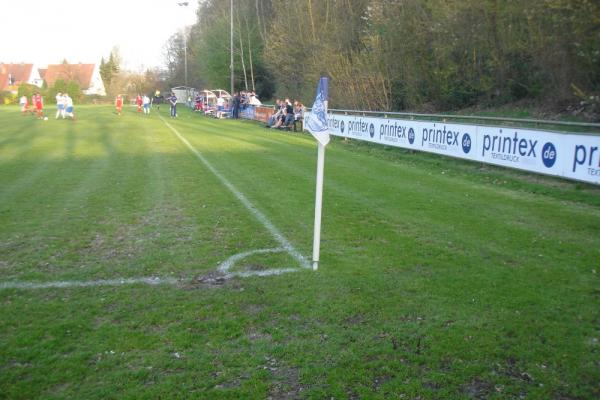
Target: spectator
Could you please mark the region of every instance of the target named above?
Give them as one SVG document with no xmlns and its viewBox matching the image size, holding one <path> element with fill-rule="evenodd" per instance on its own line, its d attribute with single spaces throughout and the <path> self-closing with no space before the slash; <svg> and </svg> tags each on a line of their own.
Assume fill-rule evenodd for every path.
<svg viewBox="0 0 600 400">
<path fill-rule="evenodd" d="M 220 119 L 224 110 L 225 101 L 224 98 L 219 95 L 217 99 L 217 112 L 216 117 Z"/>
<path fill-rule="evenodd" d="M 194 111 L 201 111 L 202 109 L 202 96 L 198 93 L 197 93 L 194 99 L 195 107 Z"/>
<path fill-rule="evenodd" d="M 237 119 L 239 118 L 240 105 L 241 101 L 241 97 L 239 91 L 234 94 L 232 105 L 232 118 Z"/>
<path fill-rule="evenodd" d="M 277 106 L 274 110 L 274 113 L 270 116 L 266 126 L 268 128 L 274 128 L 279 121 L 281 115 L 281 111 Z"/>
<path fill-rule="evenodd" d="M 168 98 L 168 99 L 170 106 L 170 114 L 171 118 L 176 118 L 177 116 L 176 105 L 177 107 L 177 97 L 176 97 L 174 92 L 171 92 L 171 94 Z"/>
<path fill-rule="evenodd" d="M 283 126 L 287 128 L 287 127 L 291 127 L 294 121 L 294 113 L 293 106 L 289 98 L 286 98 L 285 101 L 284 105 L 285 109 L 285 118 L 283 122 Z"/>
<path fill-rule="evenodd" d="M 294 119 L 293 128 L 295 133 L 297 130 L 297 124 L 300 124 L 300 130 L 302 130 L 303 116 L 303 115 L 305 111 L 305 106 L 300 102 L 295 100 L 294 105 Z"/>
<path fill-rule="evenodd" d="M 260 106 L 262 104 L 257 95 L 253 92 L 251 92 L 248 97 L 249 97 L 248 104 L 256 106 Z"/>
</svg>

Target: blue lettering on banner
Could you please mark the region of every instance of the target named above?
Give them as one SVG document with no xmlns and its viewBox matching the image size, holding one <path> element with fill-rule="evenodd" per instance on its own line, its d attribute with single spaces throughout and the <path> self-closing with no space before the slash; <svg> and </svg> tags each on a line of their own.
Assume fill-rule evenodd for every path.
<svg viewBox="0 0 600 400">
<path fill-rule="evenodd" d="M 600 175 L 600 155 L 599 148 L 595 146 L 576 145 L 574 154 L 572 172 L 575 172 L 578 166 L 585 166 L 587 163 L 588 170 L 588 174 L 591 175 L 596 176 Z"/>
<path fill-rule="evenodd" d="M 379 140 L 387 142 L 406 142 L 408 135 L 408 139 L 411 144 L 413 143 L 415 137 L 413 128 L 408 128 L 407 126 L 399 124 L 397 121 L 393 122 L 393 123 L 388 120 L 386 123 L 382 123 L 379 127 Z M 412 142 L 410 136 L 412 132 Z"/>
<path fill-rule="evenodd" d="M 464 153 L 467 154 L 470 152 L 472 145 L 472 141 L 469 134 L 467 133 L 466 132 L 463 136 L 461 143 L 462 144 L 462 148 Z"/>
<path fill-rule="evenodd" d="M 543 163 L 547 168 L 551 168 L 555 163 L 557 158 L 557 152 L 555 147 L 553 143 L 549 142 L 547 142 L 542 148 L 542 159 Z"/>
<path fill-rule="evenodd" d="M 484 135 L 483 139 L 482 156 L 485 156 L 486 152 L 491 152 L 492 158 L 505 161 L 514 162 L 520 162 L 520 157 L 537 158 L 536 149 L 538 141 L 529 139 L 519 138 L 518 132 L 514 132 L 514 136 L 506 136 L 502 135 L 502 130 L 500 130 L 499 135 Z"/>
<path fill-rule="evenodd" d="M 330 115 L 327 119 L 327 124 L 330 129 L 335 130 L 340 129 L 343 133 L 343 120 L 337 119 L 334 115 Z"/>
<path fill-rule="evenodd" d="M 365 137 L 368 133 L 372 138 L 374 135 L 375 129 L 373 124 L 366 122 L 361 119 L 356 119 L 347 121 L 347 126 L 343 126 L 343 121 L 336 120 L 336 128 L 340 127 L 340 123 L 347 131 L 347 136 Z"/>
<path fill-rule="evenodd" d="M 463 151 L 466 153 L 470 152 L 471 148 L 471 142 L 470 137 L 467 133 L 463 134 L 462 140 L 460 140 L 460 131 L 453 131 L 449 129 L 444 125 L 442 129 L 436 129 L 434 124 L 434 128 L 430 129 L 424 128 L 422 132 L 422 141 L 421 146 L 425 148 L 425 142 L 429 148 L 447 151 L 450 148 L 457 148 L 462 147 Z"/>
<path fill-rule="evenodd" d="M 571 134 L 559 135 L 553 132 L 515 128 L 467 125 L 455 123 L 420 121 L 386 118 L 376 118 L 353 115 L 329 114 L 327 122 L 332 134 L 335 135 L 399 147 L 417 149 L 477 161 L 508 165 L 527 171 L 550 174 L 600 184 L 600 143 L 597 136 Z"/>
</svg>

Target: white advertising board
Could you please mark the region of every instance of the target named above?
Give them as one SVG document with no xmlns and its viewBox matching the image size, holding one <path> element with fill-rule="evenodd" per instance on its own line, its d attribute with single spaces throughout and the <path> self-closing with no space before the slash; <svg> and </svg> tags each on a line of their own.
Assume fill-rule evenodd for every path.
<svg viewBox="0 0 600 400">
<path fill-rule="evenodd" d="M 437 122 L 431 122 L 356 116 L 329 113 L 328 124 L 331 135 L 362 140 L 374 143 L 433 153 L 518 169 L 593 183 L 600 184 L 600 135 L 567 134 L 537 130 Z"/>
</svg>

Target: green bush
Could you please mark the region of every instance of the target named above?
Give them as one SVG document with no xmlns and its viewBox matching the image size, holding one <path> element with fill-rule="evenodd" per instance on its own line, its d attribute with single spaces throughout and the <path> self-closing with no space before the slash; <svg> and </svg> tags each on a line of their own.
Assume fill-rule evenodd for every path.
<svg viewBox="0 0 600 400">
<path fill-rule="evenodd" d="M 33 85 L 25 84 L 23 84 L 18 87 L 18 91 L 17 95 L 18 99 L 24 95 L 29 99 L 31 99 L 31 98 L 35 92 L 40 91 L 40 90 L 37 86 Z"/>
<path fill-rule="evenodd" d="M 4 92 L 0 92 L 0 104 L 7 105 L 13 104 L 17 104 L 18 103 L 17 98 L 18 100 L 17 95 L 7 91 L 2 91 Z"/>
</svg>

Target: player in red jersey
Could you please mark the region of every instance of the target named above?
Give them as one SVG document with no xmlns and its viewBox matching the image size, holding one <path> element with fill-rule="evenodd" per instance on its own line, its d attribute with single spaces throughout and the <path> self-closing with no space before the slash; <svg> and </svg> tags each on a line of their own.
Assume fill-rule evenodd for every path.
<svg viewBox="0 0 600 400">
<path fill-rule="evenodd" d="M 32 98 L 32 102 L 35 108 L 35 110 L 36 114 L 39 119 L 43 119 L 44 115 L 43 114 L 43 99 L 39 92 L 36 92 Z"/>
<path fill-rule="evenodd" d="M 118 94 L 116 98 L 115 103 L 116 110 L 118 115 L 121 115 L 123 104 L 123 100 L 122 95 Z"/>
<path fill-rule="evenodd" d="M 138 113 L 142 111 L 142 107 L 143 101 L 142 97 L 139 93 L 136 98 L 137 111 Z"/>
</svg>

